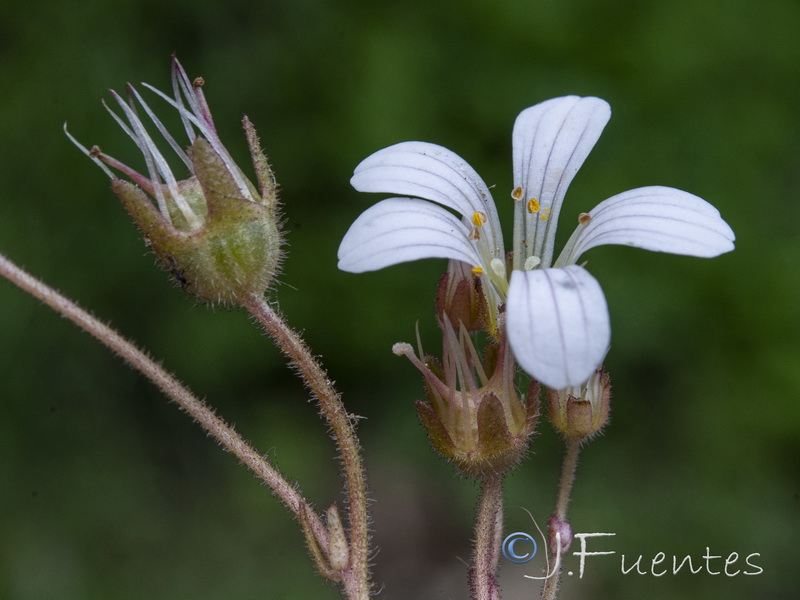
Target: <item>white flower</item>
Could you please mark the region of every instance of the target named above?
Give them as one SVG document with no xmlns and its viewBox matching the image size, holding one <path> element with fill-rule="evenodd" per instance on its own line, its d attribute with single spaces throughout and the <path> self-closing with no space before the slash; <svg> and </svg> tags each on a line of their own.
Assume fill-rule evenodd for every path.
<svg viewBox="0 0 800 600">
<path fill-rule="evenodd" d="M 668 187 L 642 187 L 610 197 L 579 217 L 579 225 L 555 262 L 553 255 L 558 216 L 567 188 L 599 137 L 610 116 L 609 104 L 599 98 L 568 96 L 549 100 L 524 110 L 516 120 L 512 137 L 514 224 L 512 251 L 507 259 L 495 204 L 485 183 L 463 159 L 443 147 L 423 142 L 403 142 L 376 152 L 356 167 L 351 183 L 358 191 L 405 195 L 381 201 L 361 214 L 348 231 L 339 247 L 339 269 L 351 272 L 364 272 L 422 258 L 446 258 L 467 263 L 482 281 L 494 322 L 499 323 L 501 308 L 505 303 L 505 328 L 515 357 L 524 370 L 549 387 L 557 389 L 583 384 L 601 363 L 610 343 L 610 323 L 605 297 L 597 281 L 577 261 L 586 250 L 604 244 L 622 244 L 655 251 L 709 258 L 733 250 L 734 233 L 711 204 L 692 194 Z"/>
</svg>

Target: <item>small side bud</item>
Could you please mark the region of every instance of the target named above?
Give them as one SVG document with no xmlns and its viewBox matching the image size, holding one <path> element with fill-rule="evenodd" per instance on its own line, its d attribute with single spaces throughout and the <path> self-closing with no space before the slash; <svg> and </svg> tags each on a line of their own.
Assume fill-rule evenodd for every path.
<svg viewBox="0 0 800 600">
<path fill-rule="evenodd" d="M 319 573 L 325 578 L 334 581 L 341 581 L 341 573 L 331 568 L 328 559 L 329 540 L 319 538 L 312 526 L 312 518 L 311 509 L 303 503 L 298 514 L 309 552 Z"/>
<path fill-rule="evenodd" d="M 327 510 L 326 514 L 329 537 L 328 560 L 330 567 L 335 571 L 342 572 L 348 567 L 349 561 L 349 549 L 346 534 L 340 518 L 338 507 L 333 503 Z"/>
<path fill-rule="evenodd" d="M 439 317 L 448 319 L 457 331 L 462 323 L 468 331 L 475 331 L 483 328 L 486 318 L 486 300 L 482 290 L 481 278 L 476 276 L 476 272 L 463 262 L 451 260 L 445 273 L 440 279 L 436 294 L 436 307 Z"/>
<path fill-rule="evenodd" d="M 548 389 L 548 407 L 549 417 L 553 425 L 569 439 L 578 441 L 590 439 L 604 428 L 608 421 L 609 417 L 611 394 L 610 378 L 602 369 L 598 369 L 583 386 L 575 386 L 560 390 Z"/>
<path fill-rule="evenodd" d="M 573 538 L 573 533 L 571 527 L 568 522 L 560 518 L 556 515 L 551 515 L 548 524 L 549 534 L 549 543 L 551 550 L 554 554 L 560 554 L 562 557 L 566 555 L 571 545 Z"/>
</svg>

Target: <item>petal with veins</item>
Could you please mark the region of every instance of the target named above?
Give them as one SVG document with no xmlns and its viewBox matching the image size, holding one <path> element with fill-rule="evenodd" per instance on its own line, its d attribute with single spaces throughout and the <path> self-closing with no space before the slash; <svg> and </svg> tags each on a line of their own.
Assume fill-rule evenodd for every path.
<svg viewBox="0 0 800 600">
<path fill-rule="evenodd" d="M 503 242 L 495 204 L 485 183 L 469 164 L 456 154 L 445 148 L 434 144 L 422 142 L 403 142 L 383 149 L 369 156 L 356 167 L 351 183 L 356 190 L 364 192 L 375 192 L 408 195 L 433 201 L 455 210 L 470 221 L 476 212 L 486 214 L 489 226 L 484 228 L 489 243 L 495 251 L 495 256 L 502 255 Z"/>
<path fill-rule="evenodd" d="M 408 198 L 391 198 L 382 201 L 368 209 L 357 218 L 343 238 L 338 253 L 340 270 L 357 273 L 375 270 L 396 264 L 426 258 L 447 258 L 463 261 L 473 266 L 481 265 L 480 259 L 468 238 L 469 231 L 465 224 L 444 208 L 423 200 Z"/>
<path fill-rule="evenodd" d="M 604 295 L 597 281 L 584 268 L 574 265 L 563 268 L 513 272 L 506 305 L 508 338 L 515 356 L 521 367 L 540 382 L 555 390 L 583 384 L 603 361 L 610 342 L 610 328 L 608 311 Z"/>
<path fill-rule="evenodd" d="M 593 247 L 606 244 L 620 244 L 660 252 L 701 257 L 714 257 L 733 250 L 735 237 L 733 231 L 721 217 L 717 209 L 704 200 L 690 193 L 667 187 L 653 186 L 626 191 L 601 202 L 589 214 L 587 226 L 579 226 L 564 251 L 564 260 L 559 259 L 559 264 L 575 263 L 582 253 Z"/>
<path fill-rule="evenodd" d="M 549 265 L 552 258 L 552 250 L 560 207 L 569 185 L 598 139 L 610 117 L 610 107 L 605 101 L 594 97 L 567 96 L 546 101 L 524 110 L 516 119 L 512 138 L 514 181 L 514 188 L 522 188 L 523 200 L 535 199 L 543 212 L 527 214 L 525 227 L 529 250 L 527 255 L 541 256 L 545 265 Z M 546 220 L 540 217 L 547 213 Z"/>
</svg>

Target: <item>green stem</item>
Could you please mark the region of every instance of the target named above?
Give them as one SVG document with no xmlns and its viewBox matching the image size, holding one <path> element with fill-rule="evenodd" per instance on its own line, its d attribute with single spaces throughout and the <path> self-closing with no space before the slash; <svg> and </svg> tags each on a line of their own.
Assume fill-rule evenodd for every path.
<svg viewBox="0 0 800 600">
<path fill-rule="evenodd" d="M 556 542 L 556 533 L 567 520 L 567 511 L 575 476 L 580 446 L 580 440 L 567 440 L 566 451 L 562 465 L 562 470 L 554 517 L 551 521 L 550 535 L 549 536 L 551 544 L 560 544 L 562 548 L 551 548 L 551 552 L 562 557 L 555 574 L 546 580 L 541 592 L 541 600 L 555 600 L 558 595 L 563 568 L 563 541 L 559 538 Z"/>
<path fill-rule="evenodd" d="M 306 519 L 314 533 L 327 545 L 328 533 L 320 519 L 300 493 L 261 455 L 207 406 L 170 374 L 150 358 L 147 354 L 89 313 L 53 289 L 24 271 L 0 253 L 0 274 L 25 291 L 35 297 L 91 335 L 141 373 L 195 420 L 225 448 L 232 453 L 274 492 L 298 519 Z"/>
<path fill-rule="evenodd" d="M 341 459 L 348 500 L 349 536 L 349 565 L 343 573 L 343 583 L 348 600 L 368 600 L 370 591 L 368 567 L 369 539 L 366 484 L 360 448 L 352 422 L 352 416 L 348 414 L 340 397 L 326 373 L 297 332 L 290 328 L 269 304 L 262 295 L 255 294 L 245 299 L 242 304 L 274 340 L 298 370 L 301 377 L 308 386 L 316 399 L 324 416 L 328 422 Z"/>
</svg>

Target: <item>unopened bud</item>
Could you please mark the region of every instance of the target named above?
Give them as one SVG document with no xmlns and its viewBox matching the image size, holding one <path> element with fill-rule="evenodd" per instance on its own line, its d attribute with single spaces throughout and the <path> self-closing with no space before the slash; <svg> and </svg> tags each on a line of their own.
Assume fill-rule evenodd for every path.
<svg viewBox="0 0 800 600">
<path fill-rule="evenodd" d="M 447 318 L 457 331 L 462 324 L 469 331 L 475 331 L 481 329 L 484 325 L 486 309 L 486 301 L 481 288 L 481 278 L 464 262 L 450 259 L 447 271 L 440 279 L 436 295 L 436 302 L 437 312 L 440 318 Z"/>
<path fill-rule="evenodd" d="M 548 525 L 549 533 L 549 544 L 552 552 L 565 556 L 573 540 L 573 533 L 571 527 L 568 522 L 560 518 L 556 515 L 551 515 Z"/>
<path fill-rule="evenodd" d="M 328 561 L 331 568 L 335 571 L 344 571 L 347 567 L 349 563 L 349 551 L 347 539 L 337 506 L 334 504 L 328 508 L 326 513 L 329 538 Z"/>
</svg>

